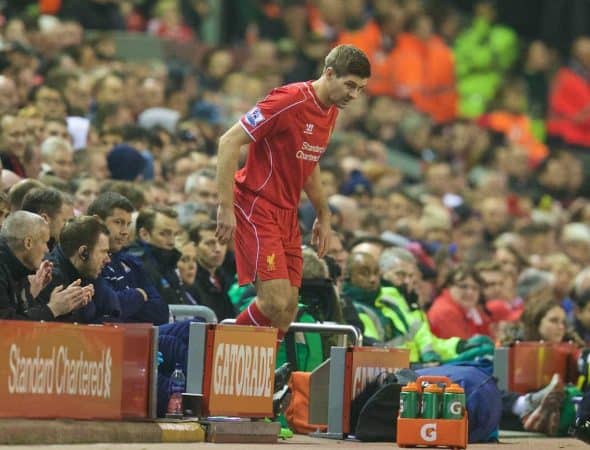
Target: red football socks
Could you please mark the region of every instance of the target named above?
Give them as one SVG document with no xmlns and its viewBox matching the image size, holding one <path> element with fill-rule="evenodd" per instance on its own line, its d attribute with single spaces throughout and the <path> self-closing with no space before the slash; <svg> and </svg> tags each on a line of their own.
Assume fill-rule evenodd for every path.
<svg viewBox="0 0 590 450">
<path fill-rule="evenodd" d="M 249 306 L 238 315 L 236 319 L 236 325 L 241 325 L 271 326 L 271 320 L 264 315 L 259 309 L 256 303 L 256 301 L 252 301 Z"/>
<path fill-rule="evenodd" d="M 237 326 L 238 325 L 265 326 L 272 326 L 271 320 L 266 317 L 260 310 L 254 300 L 250 305 L 237 316 L 236 321 Z M 277 350 L 280 343 L 284 340 L 285 332 L 279 329 L 277 339 Z"/>
</svg>

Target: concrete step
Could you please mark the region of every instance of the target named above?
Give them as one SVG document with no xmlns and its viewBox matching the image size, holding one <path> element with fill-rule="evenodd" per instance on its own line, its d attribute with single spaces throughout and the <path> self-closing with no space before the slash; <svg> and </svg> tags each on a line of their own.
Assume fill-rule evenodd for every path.
<svg viewBox="0 0 590 450">
<path fill-rule="evenodd" d="M 48 445 L 53 444 L 73 444 L 109 442 L 118 443 L 138 443 L 205 442 L 205 428 L 196 421 L 130 421 L 123 422 L 109 421 L 55 420 L 13 419 L 0 419 L 0 445 L 5 444 L 11 445 L 40 444 Z"/>
<path fill-rule="evenodd" d="M 245 420 L 222 420 L 206 420 L 202 422 L 207 429 L 207 442 L 224 443 L 276 443 L 278 439 L 278 435 L 280 431 L 280 423 L 276 422 L 255 421 Z"/>
</svg>

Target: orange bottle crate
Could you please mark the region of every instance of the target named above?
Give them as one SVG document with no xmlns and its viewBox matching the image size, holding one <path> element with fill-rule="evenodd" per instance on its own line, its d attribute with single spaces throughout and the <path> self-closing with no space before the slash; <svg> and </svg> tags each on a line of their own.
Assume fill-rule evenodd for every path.
<svg viewBox="0 0 590 450">
<path fill-rule="evenodd" d="M 462 419 L 445 419 L 439 418 L 435 419 L 423 418 L 406 418 L 398 417 L 397 428 L 397 445 L 400 447 L 447 447 L 455 449 L 463 449 L 467 448 L 468 438 L 468 421 L 467 412 L 465 409 Z M 449 378 L 442 376 L 424 376 L 417 379 L 420 391 L 423 391 L 422 382 L 435 383 L 443 383 L 448 387 L 451 383 Z"/>
</svg>

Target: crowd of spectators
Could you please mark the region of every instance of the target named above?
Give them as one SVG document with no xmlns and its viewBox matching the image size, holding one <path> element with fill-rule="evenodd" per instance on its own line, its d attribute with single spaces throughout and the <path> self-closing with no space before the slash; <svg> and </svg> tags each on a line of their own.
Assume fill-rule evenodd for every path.
<svg viewBox="0 0 590 450">
<path fill-rule="evenodd" d="M 445 362 L 482 347 L 481 334 L 498 343 L 527 338 L 587 345 L 590 340 L 590 183 L 590 36 L 574 36 L 568 53 L 541 40 L 522 36 L 498 20 L 493 0 L 475 1 L 470 12 L 449 1 L 389 0 L 227 1 L 220 16 L 207 1 L 42 0 L 6 3 L 0 27 L 0 154 L 2 163 L 0 205 L 3 240 L 0 259 L 6 289 L 0 289 L 0 318 L 39 320 L 169 322 L 168 304 L 198 304 L 210 307 L 220 320 L 235 317 L 251 290 L 236 287 L 233 251 L 215 239 L 217 138 L 276 85 L 317 77 L 329 48 L 342 42 L 356 45 L 368 54 L 373 72 L 366 93 L 341 112 L 328 149 L 321 162 L 323 188 L 329 198 L 333 228 L 325 270 L 304 281 L 303 292 L 319 278 L 332 280 L 340 300 L 330 307 L 330 316 L 360 326 L 369 344 L 409 346 L 414 363 Z M 104 29 L 145 33 L 194 49 L 195 58 L 137 62 L 119 58 L 114 36 Z M 209 20 L 220 20 L 224 42 L 216 46 L 204 43 L 203 26 Z M 314 214 L 308 200 L 301 198 L 300 221 L 303 232 L 310 232 Z"/>
</svg>

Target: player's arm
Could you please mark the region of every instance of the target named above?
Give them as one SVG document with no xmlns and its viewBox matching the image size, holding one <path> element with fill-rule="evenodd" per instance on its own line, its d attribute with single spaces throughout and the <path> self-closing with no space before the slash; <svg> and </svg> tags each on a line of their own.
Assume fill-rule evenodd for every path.
<svg viewBox="0 0 590 450">
<path fill-rule="evenodd" d="M 233 202 L 234 175 L 237 169 L 240 152 L 240 148 L 244 145 L 250 143 L 251 139 L 238 121 L 233 126 L 220 137 L 218 149 L 217 170 L 216 179 L 219 198 L 219 203 L 217 213 L 217 224 L 216 235 L 222 244 L 231 241 L 235 226 L 235 220 Z"/>
<path fill-rule="evenodd" d="M 323 257 L 326 251 L 331 228 L 331 223 L 330 212 L 327 200 L 323 192 L 320 173 L 320 168 L 318 163 L 306 181 L 303 188 L 307 196 L 315 209 L 317 217 L 314 222 L 312 233 L 312 243 L 316 246 L 317 250 L 318 256 Z"/>
</svg>

